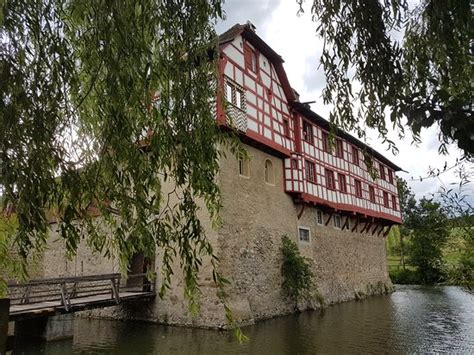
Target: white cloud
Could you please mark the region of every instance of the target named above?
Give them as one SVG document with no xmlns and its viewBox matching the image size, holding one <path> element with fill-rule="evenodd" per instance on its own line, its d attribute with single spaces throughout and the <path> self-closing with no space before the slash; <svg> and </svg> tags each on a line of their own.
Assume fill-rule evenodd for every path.
<svg viewBox="0 0 474 355">
<path fill-rule="evenodd" d="M 284 66 L 289 80 L 294 89 L 298 91 L 302 101 L 317 101 L 311 105 L 312 109 L 322 116 L 328 118 L 331 107 L 323 104 L 321 93 L 325 84 L 323 71 L 318 67 L 323 44 L 322 40 L 316 36 L 316 24 L 312 21 L 309 2 L 305 3 L 305 13 L 297 17 L 298 7 L 296 1 L 246 0 L 227 0 L 224 6 L 227 13 L 227 21 L 218 25 L 218 32 L 222 32 L 238 22 L 242 24 L 249 20 L 256 25 L 257 34 L 271 46 L 285 61 Z M 425 177 L 430 167 L 442 169 L 446 162 L 451 167 L 462 154 L 454 147 L 449 147 L 449 154 L 445 156 L 438 154 L 439 141 L 437 135 L 438 127 L 431 127 L 421 132 L 421 142 L 418 146 L 411 144 L 411 136 L 400 140 L 397 133 L 391 130 L 388 137 L 395 142 L 400 152 L 395 156 L 387 150 L 388 146 L 383 144 L 376 131 L 368 131 L 368 138 L 366 142 L 409 173 L 399 172 L 399 176 L 407 180 L 418 197 L 438 191 L 443 184 L 447 185 L 458 180 L 453 169 L 443 174 L 438 178 L 425 179 L 421 182 L 411 181 L 411 178 Z M 470 184 L 470 194 L 474 195 L 472 184 Z M 471 163 L 470 168 L 474 169 Z"/>
</svg>

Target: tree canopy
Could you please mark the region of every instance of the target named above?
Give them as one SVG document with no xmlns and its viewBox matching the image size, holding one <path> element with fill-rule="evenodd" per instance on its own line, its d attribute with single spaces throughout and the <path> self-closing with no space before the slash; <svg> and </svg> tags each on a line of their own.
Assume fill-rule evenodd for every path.
<svg viewBox="0 0 474 355">
<path fill-rule="evenodd" d="M 326 76 L 327 85 L 323 92 L 324 102 L 335 106 L 330 115 L 330 121 L 348 130 L 355 129 L 362 138 L 365 134 L 364 125 L 378 129 L 381 136 L 396 151 L 396 145 L 387 138 L 387 125 L 397 127 L 401 135 L 407 127 L 416 140 L 422 127 L 439 126 L 440 152 L 446 152 L 446 145 L 453 142 L 470 158 L 474 152 L 474 126 L 472 92 L 473 71 L 471 42 L 474 35 L 474 28 L 471 4 L 469 0 L 449 0 L 445 1 L 419 0 L 411 9 L 407 0 L 375 0 L 363 1 L 341 0 L 312 0 L 311 13 L 317 26 L 316 32 L 324 41 L 321 64 Z M 356 111 L 354 105 L 355 98 L 359 100 L 360 108 Z M 297 0 L 302 12 L 304 0 Z"/>
<path fill-rule="evenodd" d="M 162 293 L 170 285 L 173 259 L 180 260 L 185 280 L 185 293 L 193 306 L 198 292 L 198 270 L 204 256 L 210 256 L 214 265 L 216 258 L 198 217 L 198 199 L 203 200 L 211 219 L 217 223 L 220 197 L 215 175 L 218 170 L 219 144 L 238 149 L 237 143 L 220 134 L 215 122 L 216 58 L 208 55 L 216 51 L 215 21 L 222 16 L 220 1 L 154 1 L 21 0 L 0 2 L 0 188 L 3 194 L 4 227 L 0 227 L 2 260 L 11 264 L 12 260 L 2 256 L 12 250 L 21 267 L 14 270 L 24 276 L 28 256 L 44 247 L 51 215 L 57 221 L 61 237 L 68 252 L 74 254 L 83 234 L 91 247 L 105 255 L 117 255 L 124 271 L 133 254 L 142 251 L 152 256 L 156 248 L 162 248 L 163 264 Z M 162 184 L 170 180 L 175 189 L 163 195 Z M 98 210 L 102 217 L 100 226 L 91 216 L 90 209 Z M 222 279 L 216 271 L 213 277 L 220 286 Z M 103 233 L 103 223 L 110 232 Z"/>
</svg>

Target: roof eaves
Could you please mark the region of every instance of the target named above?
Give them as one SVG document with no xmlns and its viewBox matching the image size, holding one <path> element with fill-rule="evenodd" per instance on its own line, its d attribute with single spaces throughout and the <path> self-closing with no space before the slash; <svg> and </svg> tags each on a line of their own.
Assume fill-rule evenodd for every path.
<svg viewBox="0 0 474 355">
<path fill-rule="evenodd" d="M 336 134 L 340 137 L 345 139 L 349 141 L 353 144 L 364 150 L 365 150 L 377 159 L 382 162 L 389 166 L 396 171 L 402 171 L 403 169 L 397 165 L 392 162 L 387 158 L 367 144 L 361 141 L 357 138 L 346 132 L 338 128 Z M 312 110 L 304 104 L 299 102 L 292 103 L 292 107 L 302 114 L 306 117 L 313 119 L 318 125 L 325 129 L 330 130 L 330 122 L 325 119 Z"/>
</svg>

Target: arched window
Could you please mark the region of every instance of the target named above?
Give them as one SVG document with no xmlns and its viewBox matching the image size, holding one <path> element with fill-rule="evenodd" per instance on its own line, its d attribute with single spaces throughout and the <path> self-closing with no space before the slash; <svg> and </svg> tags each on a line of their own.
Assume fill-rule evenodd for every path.
<svg viewBox="0 0 474 355">
<path fill-rule="evenodd" d="M 273 165 L 271 161 L 272 160 L 266 159 L 265 162 L 265 182 L 273 185 L 274 183 L 274 176 Z"/>
</svg>

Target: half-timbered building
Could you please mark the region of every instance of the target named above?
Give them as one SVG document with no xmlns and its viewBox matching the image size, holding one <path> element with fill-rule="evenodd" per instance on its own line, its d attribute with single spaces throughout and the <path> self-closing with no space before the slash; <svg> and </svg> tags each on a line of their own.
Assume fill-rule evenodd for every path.
<svg viewBox="0 0 474 355">
<path fill-rule="evenodd" d="M 220 69 L 225 105 L 219 108 L 218 122 L 235 127 L 240 133 L 243 141 L 280 158 L 278 162 L 284 165 L 284 191 L 290 195 L 297 204 L 318 206 L 328 212 L 329 217 L 323 222 L 326 226 L 334 216 L 345 227 L 355 231 L 372 226 L 378 234 L 386 232 L 386 226 L 401 222 L 395 174 L 400 168 L 382 155 L 351 135 L 340 130 L 331 130 L 329 122 L 310 109 L 309 105 L 300 102 L 297 94 L 291 87 L 283 67 L 283 59 L 255 34 L 255 29 L 251 24 L 234 26 L 221 36 Z M 354 217 L 355 224 L 349 225 L 349 217 Z"/>
<path fill-rule="evenodd" d="M 285 235 L 296 241 L 302 254 L 311 261 L 317 287 L 326 304 L 340 302 L 388 291 L 392 286 L 387 273 L 384 236 L 392 225 L 401 222 L 395 172 L 401 169 L 382 155 L 348 133 L 338 130 L 331 132 L 329 123 L 301 101 L 290 84 L 283 66 L 283 59 L 257 35 L 252 24 L 236 25 L 220 36 L 219 71 L 219 89 L 217 94 L 216 121 L 224 129 L 236 129 L 250 159 L 240 159 L 230 154 L 222 155 L 217 179 L 222 196 L 221 223 L 217 229 L 212 227 L 202 202 L 202 224 L 219 260 L 218 270 L 230 281 L 227 291 L 229 305 L 237 322 L 244 324 L 294 311 L 294 306 L 282 292 L 281 257 L 281 238 Z M 227 325 L 224 310 L 217 296 L 210 263 L 204 263 L 200 276 L 200 315 L 194 318 L 188 311 L 188 305 L 183 293 L 183 281 L 178 269 L 165 297 L 156 299 L 149 304 L 131 309 L 119 307 L 113 310 L 94 311 L 93 316 L 145 319 L 168 324 L 220 327 Z M 118 271 L 118 262 L 93 254 L 82 244 L 73 261 L 65 258 L 60 238 L 53 238 L 44 256 L 43 276 L 78 275 Z M 157 274 L 156 284 L 160 285 L 162 256 L 159 249 L 153 264 Z M 303 308 L 315 306 L 309 303 L 299 305 Z M 167 185 L 163 182 L 163 193 L 167 193 Z M 142 265 L 131 265 L 140 271 Z"/>
</svg>

